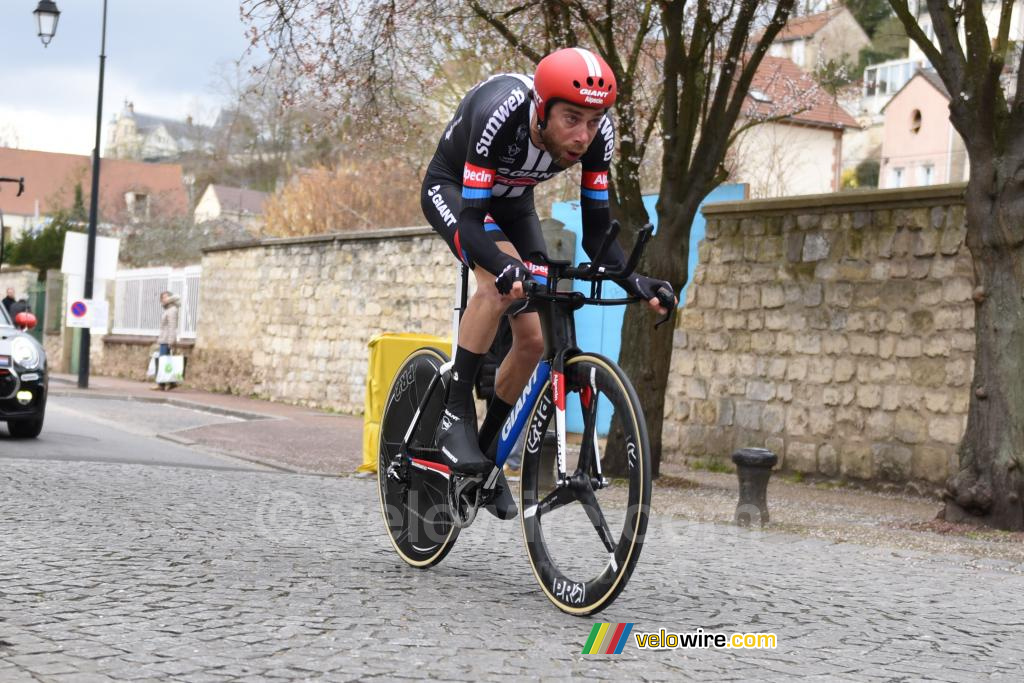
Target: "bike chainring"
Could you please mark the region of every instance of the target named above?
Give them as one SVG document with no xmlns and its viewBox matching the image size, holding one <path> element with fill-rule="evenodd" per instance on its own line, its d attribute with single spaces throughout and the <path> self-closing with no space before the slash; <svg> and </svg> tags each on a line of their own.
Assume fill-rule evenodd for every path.
<svg viewBox="0 0 1024 683">
<path fill-rule="evenodd" d="M 481 485 L 483 481 L 481 476 L 468 476 L 454 475 L 449 479 L 448 496 L 449 512 L 453 525 L 460 529 L 468 528 L 474 521 L 482 500 L 483 487 Z"/>
</svg>

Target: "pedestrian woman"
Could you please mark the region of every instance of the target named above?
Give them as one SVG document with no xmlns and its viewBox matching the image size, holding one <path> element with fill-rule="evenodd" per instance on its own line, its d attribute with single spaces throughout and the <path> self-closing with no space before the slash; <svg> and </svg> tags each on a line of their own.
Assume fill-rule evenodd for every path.
<svg viewBox="0 0 1024 683">
<path fill-rule="evenodd" d="M 169 291 L 165 291 L 160 294 L 160 301 L 164 310 L 161 317 L 160 331 L 158 339 L 160 357 L 171 356 L 171 347 L 177 342 L 178 318 L 181 298 Z M 174 389 L 175 383 L 168 382 L 158 384 L 155 388 L 163 390 Z"/>
</svg>

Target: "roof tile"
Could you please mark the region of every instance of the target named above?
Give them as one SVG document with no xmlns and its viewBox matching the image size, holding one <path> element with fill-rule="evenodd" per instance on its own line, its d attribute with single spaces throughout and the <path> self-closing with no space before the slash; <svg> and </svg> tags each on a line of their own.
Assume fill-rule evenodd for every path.
<svg viewBox="0 0 1024 683">
<path fill-rule="evenodd" d="M 37 201 L 40 214 L 48 214 L 73 205 L 75 184 L 80 183 L 87 197 L 91 187 L 91 157 L 85 156 L 0 147 L 0 175 L 25 178 L 25 191 L 19 198 L 7 188 L 0 188 L 0 210 L 8 214 L 35 215 Z M 160 197 L 160 208 L 173 215 L 187 214 L 188 202 L 182 179 L 182 167 L 178 164 L 160 164 L 101 158 L 100 175 L 100 208 L 102 220 L 110 220 L 126 208 L 125 193 L 137 192 Z"/>
<path fill-rule="evenodd" d="M 817 84 L 812 77 L 787 58 L 765 56 L 762 61 L 751 83 L 751 87 L 745 102 L 745 112 L 761 117 L 785 116 L 783 120 L 795 123 L 833 128 L 860 127 L 856 120 L 838 104 L 834 98 Z"/>
</svg>

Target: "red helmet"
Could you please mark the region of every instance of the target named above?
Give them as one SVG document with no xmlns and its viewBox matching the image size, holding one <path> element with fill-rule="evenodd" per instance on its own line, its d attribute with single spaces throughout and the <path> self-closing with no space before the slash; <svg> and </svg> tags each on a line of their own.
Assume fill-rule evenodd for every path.
<svg viewBox="0 0 1024 683">
<path fill-rule="evenodd" d="M 539 122 L 545 122 L 550 107 L 555 101 L 563 100 L 582 107 L 598 109 L 606 109 L 612 106 L 616 98 L 616 82 L 615 77 L 608 65 L 599 55 L 583 48 L 565 48 L 552 53 L 542 59 L 536 69 L 534 79 L 534 94 Z"/>
</svg>

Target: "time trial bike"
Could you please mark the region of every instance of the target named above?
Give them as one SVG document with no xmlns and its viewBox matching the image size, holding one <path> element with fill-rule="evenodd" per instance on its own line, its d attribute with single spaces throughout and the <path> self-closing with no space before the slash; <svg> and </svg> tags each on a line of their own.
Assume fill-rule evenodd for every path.
<svg viewBox="0 0 1024 683">
<path fill-rule="evenodd" d="M 611 306 L 641 301 L 638 297 L 602 298 L 602 283 L 632 274 L 653 229 L 648 225 L 641 230 L 624 269 L 612 273 L 599 265 L 620 228 L 613 222 L 594 261 L 577 266 L 533 253 L 525 305 L 539 313 L 545 342 L 544 354 L 499 434 L 494 469 L 482 475 L 461 475 L 451 470 L 433 439 L 443 408 L 453 362 L 441 348 L 420 348 L 405 359 L 391 385 L 381 421 L 378 470 L 379 498 L 388 536 L 399 557 L 413 567 L 426 568 L 437 564 L 450 552 L 461 531 L 474 521 L 477 511 L 493 498 L 499 473 L 524 429 L 519 503 L 521 524 L 529 560 L 537 580 L 548 599 L 565 612 L 581 616 L 595 613 L 609 606 L 626 585 L 640 555 L 649 518 L 652 485 L 649 441 L 642 407 L 628 378 L 612 359 L 577 348 L 574 312 L 586 305 Z M 466 302 L 467 268 L 461 264 L 453 318 L 453 340 Z M 590 282 L 590 295 L 558 288 L 559 283 L 574 280 Z M 669 311 L 662 323 L 672 314 L 674 294 L 663 288 L 657 298 Z"/>
</svg>

